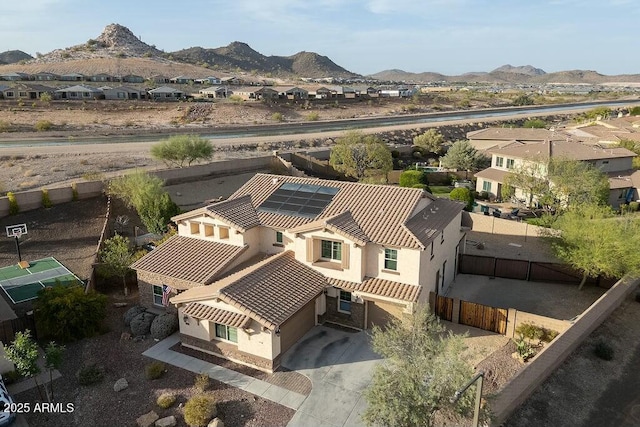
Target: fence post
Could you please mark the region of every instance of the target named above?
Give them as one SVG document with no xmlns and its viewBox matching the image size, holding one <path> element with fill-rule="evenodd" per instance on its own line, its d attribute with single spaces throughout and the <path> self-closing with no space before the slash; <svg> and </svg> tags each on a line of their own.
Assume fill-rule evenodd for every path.
<svg viewBox="0 0 640 427">
<path fill-rule="evenodd" d="M 515 333 L 515 327 L 517 314 L 517 310 L 513 308 L 509 308 L 508 310 L 507 319 L 507 325 L 505 335 L 508 338 L 513 338 Z"/>
<path fill-rule="evenodd" d="M 460 306 L 461 302 L 460 299 L 455 298 L 453 299 L 452 318 L 452 323 L 458 324 L 460 323 L 459 319 L 460 311 Z"/>
</svg>

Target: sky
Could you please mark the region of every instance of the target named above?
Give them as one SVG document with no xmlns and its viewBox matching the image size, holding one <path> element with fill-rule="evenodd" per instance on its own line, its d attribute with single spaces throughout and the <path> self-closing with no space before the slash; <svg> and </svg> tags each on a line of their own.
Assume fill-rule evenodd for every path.
<svg viewBox="0 0 640 427">
<path fill-rule="evenodd" d="M 531 65 L 549 72 L 568 70 L 594 70 L 607 75 L 640 73 L 640 58 L 635 47 L 635 30 L 640 22 L 640 0 L 263 0 L 171 0 L 26 0 L 16 1 L 2 0 L 0 34 L 0 51 L 18 49 L 33 55 L 84 43 L 89 39 L 98 37 L 105 26 L 111 23 L 124 25 L 145 42 L 168 52 L 195 46 L 210 48 L 225 46 L 234 41 L 244 42 L 263 55 L 289 56 L 301 51 L 309 51 L 324 55 L 351 72 L 366 75 L 390 69 L 399 69 L 411 72 L 437 72 L 450 75 L 479 71 L 490 71 L 502 65 Z"/>
</svg>

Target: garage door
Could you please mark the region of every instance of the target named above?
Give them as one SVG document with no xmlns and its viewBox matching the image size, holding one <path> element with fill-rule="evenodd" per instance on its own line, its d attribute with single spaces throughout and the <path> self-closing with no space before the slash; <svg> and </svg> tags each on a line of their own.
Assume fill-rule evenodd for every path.
<svg viewBox="0 0 640 427">
<path fill-rule="evenodd" d="M 301 337 L 315 325 L 315 298 L 284 323 L 281 327 L 281 354 L 283 353 L 299 340 Z"/>
<path fill-rule="evenodd" d="M 392 318 L 401 318 L 404 307 L 405 306 L 388 302 L 378 301 L 368 301 L 367 328 L 371 328 L 374 324 L 380 326 L 386 325 Z"/>
</svg>

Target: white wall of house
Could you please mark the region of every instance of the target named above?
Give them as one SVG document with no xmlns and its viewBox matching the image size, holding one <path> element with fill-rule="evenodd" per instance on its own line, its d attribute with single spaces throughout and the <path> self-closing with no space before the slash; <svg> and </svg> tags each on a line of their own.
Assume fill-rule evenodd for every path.
<svg viewBox="0 0 640 427">
<path fill-rule="evenodd" d="M 199 217 L 178 222 L 178 234 L 184 236 L 233 245 L 242 246 L 246 243 L 255 245 L 260 237 L 257 228 L 247 230 L 243 233 L 229 225 L 219 220 L 204 215 Z"/>
<path fill-rule="evenodd" d="M 419 272 L 421 268 L 420 259 L 421 250 L 417 249 L 403 248 L 373 244 L 367 244 L 365 249 L 366 257 L 366 262 L 365 275 L 369 277 L 374 277 L 397 282 L 415 285 L 419 285 Z M 384 268 L 385 254 L 385 248 L 393 249 L 397 249 L 397 271 L 388 270 Z"/>
</svg>

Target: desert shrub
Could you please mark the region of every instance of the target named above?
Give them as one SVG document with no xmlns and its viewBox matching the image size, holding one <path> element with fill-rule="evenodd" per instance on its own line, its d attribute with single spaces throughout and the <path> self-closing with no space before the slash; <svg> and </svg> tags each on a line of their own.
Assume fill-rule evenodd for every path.
<svg viewBox="0 0 640 427">
<path fill-rule="evenodd" d="M 167 409 L 171 407 L 176 401 L 176 397 L 174 394 L 170 393 L 162 393 L 157 399 L 156 401 L 157 405 L 163 409 Z"/>
<path fill-rule="evenodd" d="M 600 340 L 595 344 L 594 349 L 594 354 L 599 358 L 603 360 L 609 361 L 613 359 L 614 355 L 614 349 L 608 343 L 603 340 Z"/>
<path fill-rule="evenodd" d="M 236 103 L 243 103 L 243 101 L 244 101 L 242 97 L 237 95 L 231 95 L 228 99 L 233 102 Z"/>
<path fill-rule="evenodd" d="M 7 196 L 9 203 L 9 214 L 12 215 L 19 213 L 19 206 L 15 195 L 13 192 L 9 192 L 8 191 Z"/>
<path fill-rule="evenodd" d="M 451 192 L 449 196 L 451 200 L 455 200 L 460 201 L 466 203 L 465 210 L 470 211 L 472 210 L 473 206 L 474 199 L 472 193 L 468 188 L 464 187 L 460 187 L 458 188 L 454 188 Z"/>
<path fill-rule="evenodd" d="M 195 387 L 198 391 L 203 392 L 208 388 L 210 381 L 210 377 L 206 374 L 203 373 L 196 376 L 195 381 Z"/>
<path fill-rule="evenodd" d="M 93 292 L 85 293 L 83 286 L 67 286 L 57 285 L 52 287 L 46 287 L 38 292 L 38 298 L 34 304 L 36 320 L 38 326 L 39 338 L 47 337 L 59 341 L 72 341 L 95 335 L 101 332 L 106 312 L 107 296 Z"/>
<path fill-rule="evenodd" d="M 0 133 L 9 132 L 10 128 L 10 124 L 8 122 L 0 120 Z"/>
<path fill-rule="evenodd" d="M 310 112 L 306 117 L 307 121 L 318 121 L 319 119 L 319 114 L 316 112 Z"/>
<path fill-rule="evenodd" d="M 188 400 L 184 407 L 184 417 L 187 424 L 191 426 L 205 426 L 214 416 L 215 418 L 217 412 L 215 402 L 211 397 L 204 395 L 197 395 Z"/>
<path fill-rule="evenodd" d="M 35 130 L 39 132 L 48 131 L 52 129 L 53 125 L 50 121 L 46 120 L 38 120 L 34 126 Z"/>
<path fill-rule="evenodd" d="M 402 187 L 416 188 L 415 185 L 420 184 L 427 185 L 428 183 L 426 174 L 424 172 L 416 170 L 407 170 L 400 174 L 399 182 L 399 186 Z"/>
<path fill-rule="evenodd" d="M 547 124 L 544 120 L 538 119 L 529 119 L 524 122 L 523 127 L 526 128 L 544 128 L 548 125 Z"/>
<path fill-rule="evenodd" d="M 633 116 L 640 116 L 640 106 L 636 106 L 630 109 L 630 115 Z"/>
<path fill-rule="evenodd" d="M 146 308 L 142 306 L 138 305 L 136 305 L 127 310 L 124 315 L 124 322 L 125 326 L 130 326 L 132 319 L 136 317 L 140 314 L 146 311 Z"/>
<path fill-rule="evenodd" d="M 145 366 L 145 377 L 150 380 L 154 380 L 160 378 L 166 371 L 164 362 L 155 361 L 150 363 Z"/>
<path fill-rule="evenodd" d="M 42 192 L 42 206 L 45 208 L 49 208 L 53 206 L 53 204 L 50 199 L 47 189 L 43 189 Z"/>
<path fill-rule="evenodd" d="M 176 314 L 169 313 L 165 313 L 156 317 L 153 321 L 150 328 L 150 332 L 151 336 L 155 339 L 161 340 L 169 336 L 178 330 L 178 319 Z"/>
<path fill-rule="evenodd" d="M 640 208 L 640 203 L 638 202 L 630 202 L 628 205 L 628 210 L 631 212 L 637 212 Z"/>
<path fill-rule="evenodd" d="M 271 119 L 274 121 L 280 122 L 284 121 L 284 117 L 282 113 L 278 112 L 276 112 L 272 114 Z"/>
<path fill-rule="evenodd" d="M 92 365 L 85 366 L 80 369 L 77 374 L 78 380 L 80 384 L 85 386 L 94 384 L 98 383 L 102 381 L 104 377 L 104 372 L 100 367 L 95 364 L 90 364 Z"/>
<path fill-rule="evenodd" d="M 78 199 L 78 194 L 77 185 L 78 184 L 74 183 L 72 185 L 72 199 L 73 201 L 77 201 Z"/>
<path fill-rule="evenodd" d="M 531 340 L 535 340 L 541 342 L 551 342 L 559 333 L 559 332 L 530 323 L 526 322 L 520 324 L 515 330 L 515 332 L 527 339 Z"/>
<path fill-rule="evenodd" d="M 520 335 L 519 338 L 514 340 L 516 347 L 516 352 L 522 359 L 525 362 L 535 356 L 536 352 L 529 342 L 526 341 L 522 335 Z"/>
</svg>

